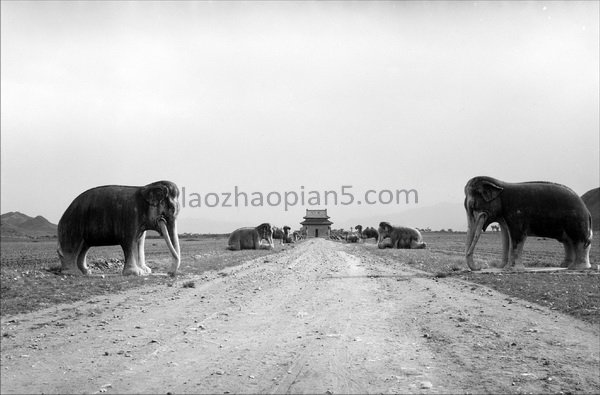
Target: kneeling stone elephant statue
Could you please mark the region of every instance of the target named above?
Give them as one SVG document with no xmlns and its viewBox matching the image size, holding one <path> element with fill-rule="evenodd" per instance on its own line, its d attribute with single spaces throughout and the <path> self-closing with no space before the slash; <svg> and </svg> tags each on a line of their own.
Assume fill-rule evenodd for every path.
<svg viewBox="0 0 600 395">
<path fill-rule="evenodd" d="M 174 259 L 168 274 L 175 276 L 180 264 L 180 248 L 177 230 L 176 218 L 179 210 L 179 188 L 171 181 L 159 181 L 145 186 L 127 186 L 111 185 L 98 187 L 87 190 L 74 199 L 62 216 L 58 224 L 58 252 L 62 272 L 76 272 L 77 268 L 84 274 L 90 273 L 85 259 L 89 248 L 96 246 L 120 245 L 124 252 L 125 261 L 122 275 L 142 275 L 151 273 L 151 269 L 146 265 L 144 249 L 146 230 L 156 230 L 164 239 Z"/>
<path fill-rule="evenodd" d="M 470 179 L 464 188 L 465 196 L 464 205 L 468 221 L 468 228 L 466 246 L 466 263 L 471 270 L 480 270 L 481 266 L 473 261 L 474 249 L 482 232 L 493 222 L 498 222 L 501 228 L 503 250 L 501 267 L 510 269 L 514 267 L 523 268 L 521 256 L 526 237 L 531 235 L 556 239 L 564 245 L 565 257 L 562 266 L 571 269 L 585 269 L 590 268 L 589 254 L 592 237 L 592 224 L 591 215 L 581 198 L 572 190 L 563 185 L 547 182 L 508 183 L 489 177 L 480 176 Z"/>
<path fill-rule="evenodd" d="M 246 249 L 274 249 L 273 234 L 273 229 L 269 223 L 264 223 L 254 228 L 250 227 L 240 228 L 231 233 L 228 242 L 228 249 L 236 251 Z M 267 244 L 260 243 L 264 240 L 266 240 Z"/>
<path fill-rule="evenodd" d="M 417 229 L 408 227 L 395 227 L 387 222 L 380 222 L 378 231 L 379 237 L 378 244 L 382 249 L 388 246 L 383 242 L 387 238 L 391 239 L 389 248 L 418 249 L 426 248 L 426 244 L 423 240 L 421 233 Z"/>
</svg>

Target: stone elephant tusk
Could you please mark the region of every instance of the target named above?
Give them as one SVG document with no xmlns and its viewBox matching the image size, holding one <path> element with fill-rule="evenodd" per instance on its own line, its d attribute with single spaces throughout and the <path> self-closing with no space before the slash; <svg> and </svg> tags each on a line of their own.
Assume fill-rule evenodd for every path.
<svg viewBox="0 0 600 395">
<path fill-rule="evenodd" d="M 173 276 L 175 275 L 180 264 L 180 248 L 178 236 L 177 231 L 176 221 L 173 226 L 173 238 L 176 246 L 174 246 L 169 235 L 169 230 L 168 232 L 166 221 L 162 219 L 158 221 L 158 223 L 163 237 L 174 259 L 169 274 Z"/>
</svg>

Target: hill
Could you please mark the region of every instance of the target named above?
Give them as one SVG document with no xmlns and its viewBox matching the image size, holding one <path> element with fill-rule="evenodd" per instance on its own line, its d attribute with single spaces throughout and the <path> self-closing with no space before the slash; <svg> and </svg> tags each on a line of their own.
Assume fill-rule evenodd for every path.
<svg viewBox="0 0 600 395">
<path fill-rule="evenodd" d="M 45 237 L 55 237 L 57 233 L 57 225 L 53 224 L 42 216 L 31 217 L 19 212 L 8 212 L 0 216 L 0 236 L 3 238 L 12 238 L 27 239 Z"/>
<path fill-rule="evenodd" d="M 581 197 L 591 214 L 592 218 L 593 230 L 596 231 L 600 230 L 600 188 L 596 188 L 587 192 L 583 195 Z"/>
</svg>

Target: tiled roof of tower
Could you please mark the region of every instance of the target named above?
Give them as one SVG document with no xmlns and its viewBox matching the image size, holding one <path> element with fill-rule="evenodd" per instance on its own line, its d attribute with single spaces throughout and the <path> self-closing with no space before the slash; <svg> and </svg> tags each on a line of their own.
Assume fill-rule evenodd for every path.
<svg viewBox="0 0 600 395">
<path fill-rule="evenodd" d="M 327 209 L 317 210 L 312 210 L 306 209 L 306 214 L 303 218 L 307 219 L 310 218 L 323 218 L 327 219 L 330 218 L 327 214 Z"/>
<path fill-rule="evenodd" d="M 331 225 L 334 223 L 325 218 L 308 218 L 304 217 L 307 218 L 299 224 L 304 225 Z"/>
</svg>

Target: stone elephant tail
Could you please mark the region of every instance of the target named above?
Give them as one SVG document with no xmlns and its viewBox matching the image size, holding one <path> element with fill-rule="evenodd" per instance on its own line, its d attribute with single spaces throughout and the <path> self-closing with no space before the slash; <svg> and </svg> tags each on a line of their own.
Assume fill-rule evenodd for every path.
<svg viewBox="0 0 600 395">
<path fill-rule="evenodd" d="M 57 254 L 62 268 L 63 265 L 65 260 L 65 256 L 60 244 L 60 242 L 57 242 Z"/>
<path fill-rule="evenodd" d="M 592 219 L 591 212 L 588 217 L 588 226 L 589 224 L 588 231 L 588 236 L 584 244 L 584 248 L 588 248 L 591 244 L 593 236 L 592 225 Z"/>
</svg>

